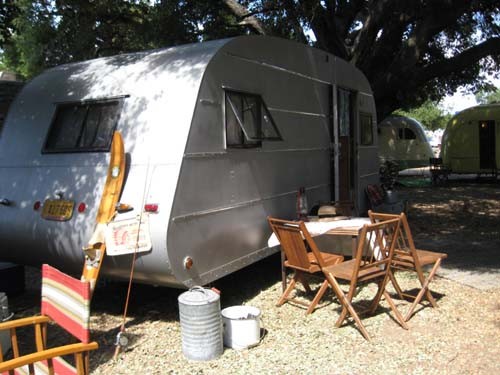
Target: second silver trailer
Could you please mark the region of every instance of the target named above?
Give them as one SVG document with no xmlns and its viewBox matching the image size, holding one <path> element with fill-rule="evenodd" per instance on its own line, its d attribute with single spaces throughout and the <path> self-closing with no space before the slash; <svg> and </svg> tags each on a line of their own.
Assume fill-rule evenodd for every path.
<svg viewBox="0 0 500 375">
<path fill-rule="evenodd" d="M 378 182 L 377 138 L 374 100 L 369 84 L 361 72 L 346 62 L 328 53 L 286 40 L 263 37 L 241 37 L 99 59 L 56 67 L 45 72 L 27 84 L 12 105 L 0 137 L 0 235 L 0 260 L 33 265 L 47 262 L 69 272 L 80 272 L 83 262 L 82 250 L 94 230 L 96 215 L 106 176 L 112 132 L 122 132 L 127 156 L 127 172 L 120 202 L 130 205 L 134 210 L 116 216 L 117 221 L 141 216 L 147 220 L 147 231 L 151 244 L 147 251 L 139 253 L 134 275 L 136 281 L 178 287 L 207 283 L 269 255 L 278 249 L 266 247 L 271 232 L 265 220 L 268 215 L 286 218 L 296 217 L 296 191 L 304 186 L 310 205 L 320 201 L 352 199 L 358 212 L 366 211 L 364 186 Z M 111 277 L 127 278 L 130 271 L 130 256 L 124 255 L 106 258 L 102 272 Z"/>
<path fill-rule="evenodd" d="M 411 168 L 425 167 L 429 165 L 429 159 L 433 157 L 433 152 L 425 133 L 422 124 L 413 118 L 393 115 L 386 118 L 378 124 L 379 156 L 381 164 L 387 161 L 394 161 L 398 164 L 399 170 Z"/>
</svg>

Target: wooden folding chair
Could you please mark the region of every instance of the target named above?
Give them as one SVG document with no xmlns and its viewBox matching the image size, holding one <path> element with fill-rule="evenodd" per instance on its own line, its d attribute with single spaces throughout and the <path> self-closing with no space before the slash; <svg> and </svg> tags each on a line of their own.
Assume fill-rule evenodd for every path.
<svg viewBox="0 0 500 375">
<path fill-rule="evenodd" d="M 342 311 L 336 323 L 337 328 L 341 326 L 342 322 L 346 319 L 348 314 L 353 318 L 364 337 L 370 341 L 369 335 L 358 315 L 368 312 L 373 315 L 383 295 L 386 299 L 401 326 L 405 329 L 409 329 L 385 288 L 389 278 L 389 272 L 395 244 L 395 239 L 398 234 L 400 223 L 399 218 L 373 224 L 368 224 L 363 227 L 360 234 L 358 245 L 354 259 L 335 265 L 323 267 L 325 276 L 337 295 L 342 305 Z M 368 283 L 376 283 L 378 288 L 370 307 L 364 311 L 356 312 L 352 303 L 355 292 L 359 286 Z M 338 280 L 344 280 L 349 282 L 349 289 L 346 295 L 339 285 Z"/>
<path fill-rule="evenodd" d="M 0 330 L 9 330 L 12 347 L 13 358 L 4 362 L 1 347 L 0 351 L 0 373 L 17 374 L 89 374 L 89 351 L 97 349 L 99 345 L 95 342 L 90 342 L 89 326 L 90 298 L 90 284 L 71 277 L 48 265 L 42 265 L 42 272 L 41 315 L 0 323 Z M 74 339 L 80 341 L 72 344 L 48 348 L 47 343 L 47 323 L 52 321 L 72 335 Z M 20 356 L 17 328 L 33 326 L 34 330 L 36 352 Z M 69 363 L 61 356 L 74 355 L 75 366 Z"/>
<path fill-rule="evenodd" d="M 320 251 L 311 236 L 303 222 L 289 221 L 268 217 L 268 221 L 273 231 L 276 235 L 280 243 L 282 252 L 286 255 L 281 267 L 288 268 L 294 270 L 294 275 L 290 283 L 286 287 L 286 275 L 285 278 L 285 288 L 282 295 L 277 302 L 277 306 L 282 306 L 287 300 L 307 307 L 306 314 L 310 314 L 316 307 L 328 287 L 328 281 L 325 279 L 320 287 L 311 303 L 308 304 L 295 298 L 290 298 L 289 296 L 296 286 L 296 282 L 301 282 L 308 293 L 312 291 L 306 279 L 306 274 L 322 276 L 322 267 L 339 263 L 343 261 L 343 256 Z"/>
<path fill-rule="evenodd" d="M 402 225 L 398 238 L 394 254 L 392 265 L 392 270 L 403 270 L 416 272 L 421 285 L 419 292 L 415 295 L 403 292 L 395 277 L 394 273 L 391 270 L 390 277 L 393 285 L 400 298 L 407 298 L 414 301 L 413 302 L 405 317 L 405 321 L 408 321 L 412 315 L 416 307 L 421 301 L 424 296 L 434 308 L 438 306 L 429 288 L 429 284 L 433 279 L 440 266 L 442 260 L 446 258 L 448 254 L 424 250 L 416 249 L 406 215 L 402 213 L 398 215 L 379 213 L 368 211 L 372 222 L 378 222 L 384 220 L 396 218 L 400 217 Z M 429 265 L 433 265 L 427 277 L 423 274 L 423 267 Z"/>
</svg>

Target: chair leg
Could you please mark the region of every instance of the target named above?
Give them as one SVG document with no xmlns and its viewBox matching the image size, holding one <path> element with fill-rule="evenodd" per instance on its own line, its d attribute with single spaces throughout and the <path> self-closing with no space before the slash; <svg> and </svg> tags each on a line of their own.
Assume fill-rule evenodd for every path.
<svg viewBox="0 0 500 375">
<path fill-rule="evenodd" d="M 296 283 L 297 275 L 296 272 L 294 276 L 292 279 L 281 296 L 276 304 L 276 306 L 280 306 L 284 304 L 287 300 L 290 293 L 295 287 Z"/>
<path fill-rule="evenodd" d="M 403 328 L 408 329 L 408 328 L 403 317 L 397 308 L 389 294 L 386 290 L 386 286 L 389 281 L 387 275 L 382 281 L 378 283 L 378 289 L 376 295 L 373 300 L 368 313 L 372 314 L 374 313 L 380 302 L 382 295 L 385 297 L 400 324 Z M 388 272 L 388 276 L 392 273 Z"/>
<path fill-rule="evenodd" d="M 368 333 L 361 321 L 358 315 L 354 309 L 351 303 L 353 292 L 351 287 L 347 298 L 334 277 L 327 273 L 325 276 L 332 287 L 343 307 L 342 311 L 341 316 L 335 325 L 338 328 L 345 318 L 348 312 L 353 318 L 362 334 L 367 341 L 371 341 Z"/>
<path fill-rule="evenodd" d="M 312 291 L 308 282 L 306 278 L 302 272 L 298 271 L 296 271 L 297 279 L 295 279 L 303 285 L 306 292 L 307 293 L 311 293 Z"/>
<path fill-rule="evenodd" d="M 75 356 L 75 361 L 77 372 L 77 374 L 85 374 L 85 361 L 83 353 L 76 353 Z"/>
<path fill-rule="evenodd" d="M 425 294 L 432 307 L 437 308 L 437 303 L 431 292 L 429 288 L 427 286 Z M 432 279 L 439 268 L 441 263 L 441 258 L 439 258 L 435 263 L 427 279 L 429 284 L 431 281 L 431 273 L 432 275 Z M 422 273 L 421 285 L 423 287 L 425 283 L 425 278 Z"/>
<path fill-rule="evenodd" d="M 384 279 L 379 282 L 377 292 L 371 303 L 370 307 L 368 311 L 370 315 L 374 314 L 374 313 L 378 306 L 380 302 L 382 296 L 385 291 L 385 286 L 388 280 Z"/>
<path fill-rule="evenodd" d="M 441 261 L 441 259 L 438 259 L 428 276 L 423 283 L 422 286 L 421 290 L 419 292 L 410 308 L 405 317 L 405 321 L 408 321 L 412 315 L 416 307 L 420 302 L 424 294 L 430 293 L 429 288 L 428 290 L 429 285 L 438 269 Z M 431 299 L 435 301 L 433 297 L 431 295 Z M 437 307 L 436 303 L 432 306 Z"/>
<path fill-rule="evenodd" d="M 405 329 L 408 330 L 409 328 L 405 321 L 405 320 L 397 308 L 389 294 L 385 289 L 383 293 L 392 310 L 401 326 Z"/>
<path fill-rule="evenodd" d="M 315 296 L 313 300 L 309 306 L 306 312 L 306 315 L 312 313 L 321 299 L 325 292 L 328 288 L 328 284 L 329 285 L 327 280 L 325 280 L 322 284 L 320 288 Z"/>
<path fill-rule="evenodd" d="M 285 292 L 286 288 L 286 269 L 284 265 L 285 259 L 285 255 L 283 251 L 281 251 L 281 268 L 282 286 L 282 292 Z"/>
<path fill-rule="evenodd" d="M 403 291 L 402 290 L 395 276 L 394 271 L 393 273 L 391 269 L 389 272 L 389 275 L 391 282 L 395 289 L 400 299 L 404 299 Z"/>
</svg>

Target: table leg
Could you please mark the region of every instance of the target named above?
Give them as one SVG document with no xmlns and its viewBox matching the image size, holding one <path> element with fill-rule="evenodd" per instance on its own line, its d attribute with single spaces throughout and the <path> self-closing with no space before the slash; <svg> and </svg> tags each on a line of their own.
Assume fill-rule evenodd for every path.
<svg viewBox="0 0 500 375">
<path fill-rule="evenodd" d="M 285 255 L 283 251 L 281 251 L 281 267 L 282 285 L 282 291 L 284 292 L 286 289 L 286 270 L 284 266 L 285 259 Z"/>
<path fill-rule="evenodd" d="M 357 247 L 357 240 L 358 236 L 353 236 L 355 235 L 351 236 L 351 245 L 352 259 L 354 259 L 356 255 Z"/>
</svg>

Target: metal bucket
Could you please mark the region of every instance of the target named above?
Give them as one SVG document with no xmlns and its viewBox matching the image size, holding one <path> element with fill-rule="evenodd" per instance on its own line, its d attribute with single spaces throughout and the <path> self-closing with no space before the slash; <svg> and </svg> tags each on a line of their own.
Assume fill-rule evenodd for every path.
<svg viewBox="0 0 500 375">
<path fill-rule="evenodd" d="M 199 361 L 204 361 L 214 359 L 220 356 L 223 351 L 223 345 L 222 322 L 220 308 L 220 296 L 212 290 L 200 287 L 194 287 L 178 296 L 182 344 L 183 354 L 189 359 Z"/>
<path fill-rule="evenodd" d="M 222 310 L 221 314 L 224 328 L 223 339 L 225 346 L 238 350 L 252 347 L 258 345 L 261 339 L 261 326 L 260 319 L 261 313 L 258 308 L 250 306 L 231 306 Z"/>
</svg>

